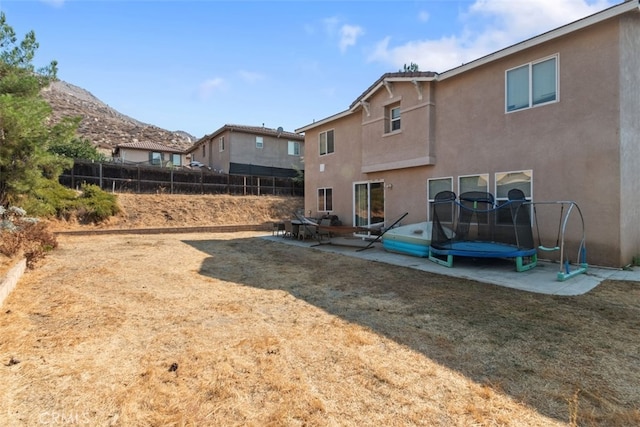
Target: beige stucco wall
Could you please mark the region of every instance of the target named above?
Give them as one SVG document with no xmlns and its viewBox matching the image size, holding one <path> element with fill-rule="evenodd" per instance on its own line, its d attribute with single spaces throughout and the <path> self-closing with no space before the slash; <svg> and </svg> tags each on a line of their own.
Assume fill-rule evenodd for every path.
<svg viewBox="0 0 640 427">
<path fill-rule="evenodd" d="M 235 131 L 229 132 L 230 162 L 280 168 L 293 168 L 304 169 L 301 159 L 304 155 L 304 142 L 299 140 L 301 156 L 288 155 L 288 145 L 289 139 L 285 136 L 278 137 L 265 135 L 260 135 L 263 139 L 263 149 L 256 148 L 256 135 Z"/>
<path fill-rule="evenodd" d="M 610 21 L 544 45 L 523 51 L 475 70 L 443 81 L 437 87 L 436 154 L 438 160 L 430 174 L 440 176 L 489 173 L 489 190 L 494 191 L 494 174 L 500 171 L 533 170 L 533 201 L 574 200 L 581 208 L 587 228 L 589 254 L 605 265 L 616 265 L 620 262 L 612 246 L 617 245 L 620 184 L 620 155 L 618 149 L 619 114 L 618 109 L 618 30 L 616 21 Z M 505 114 L 505 70 L 556 54 L 559 62 L 559 102 Z M 557 223 L 560 219 L 548 216 L 540 209 L 539 224 Z M 554 234 L 557 227 L 541 227 Z M 555 236 L 543 236 L 544 241 L 555 240 Z"/>
<path fill-rule="evenodd" d="M 640 13 L 623 16 L 620 32 L 620 48 L 621 54 L 619 76 L 621 89 L 620 110 L 620 149 L 621 171 L 620 212 L 619 222 L 621 227 L 619 238 L 622 258 L 620 265 L 630 262 L 633 257 L 640 256 L 640 117 L 637 110 L 640 105 L 640 84 L 638 74 L 640 67 Z"/>
<path fill-rule="evenodd" d="M 149 162 L 149 150 L 145 150 L 125 148 L 120 148 L 119 153 L 119 157 L 122 161 L 138 163 Z M 163 157 L 163 162 L 167 162 L 172 159 L 173 153 L 164 152 Z M 185 155 L 181 155 L 181 159 L 183 166 L 185 163 Z"/>
<path fill-rule="evenodd" d="M 315 217 L 324 214 L 317 211 L 318 203 L 317 196 L 319 187 L 332 188 L 333 194 L 333 213 L 339 216 L 344 224 L 352 225 L 353 197 L 353 183 L 367 178 L 360 172 L 362 131 L 360 114 L 353 114 L 337 120 L 326 126 L 319 126 L 305 133 L 305 215 Z M 319 153 L 319 134 L 334 129 L 334 136 L 335 152 L 320 157 Z"/>
<path fill-rule="evenodd" d="M 404 223 L 424 221 L 427 217 L 427 178 L 454 177 L 454 191 L 458 192 L 457 179 L 460 175 L 489 174 L 489 192 L 495 193 L 495 173 L 530 169 L 533 174 L 533 201 L 575 201 L 584 215 L 589 263 L 617 267 L 627 264 L 638 251 L 640 209 L 636 200 L 640 190 L 637 160 L 640 153 L 638 107 L 639 88 L 638 75 L 638 13 L 626 16 L 622 28 L 617 18 L 584 29 L 433 83 L 423 82 L 422 100 L 411 82 L 394 82 L 392 97 L 384 87 L 368 99 L 368 115 L 363 107 L 306 131 L 308 150 L 306 158 L 306 214 L 315 215 L 317 187 L 333 187 L 334 213 L 350 223 L 352 213 L 353 181 L 385 181 L 385 214 L 389 222 L 404 212 L 410 212 Z M 557 54 L 559 66 L 558 102 L 505 114 L 505 70 Z M 558 210 L 540 208 L 538 213 L 542 240 L 555 243 L 560 219 Z M 402 132 L 384 136 L 384 106 L 399 99 L 402 104 Z M 333 128 L 335 132 L 336 153 L 319 158 L 317 152 L 318 133 Z M 575 208 L 567 228 L 568 248 L 582 237 L 579 217 Z M 319 163 L 324 163 L 325 171 L 319 172 Z"/>
<path fill-rule="evenodd" d="M 261 135 L 236 131 L 225 130 L 213 138 L 203 141 L 204 147 L 204 153 L 201 145 L 193 151 L 193 159 L 201 162 L 214 169 L 228 172 L 230 168 L 230 163 L 250 164 L 254 165 L 289 169 L 293 168 L 304 169 L 303 159 L 304 155 L 304 141 L 297 141 L 300 145 L 300 156 L 288 155 L 288 143 L 290 139 L 283 135 L 279 138 L 275 136 Z M 256 136 L 263 136 L 263 149 L 256 148 Z M 220 137 L 224 137 L 224 150 L 220 151 Z"/>
</svg>

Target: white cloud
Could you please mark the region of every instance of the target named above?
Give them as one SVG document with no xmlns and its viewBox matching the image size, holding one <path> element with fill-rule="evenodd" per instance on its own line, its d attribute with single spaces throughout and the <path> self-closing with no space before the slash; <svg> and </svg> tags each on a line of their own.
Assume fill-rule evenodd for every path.
<svg viewBox="0 0 640 427">
<path fill-rule="evenodd" d="M 206 80 L 200 84 L 198 90 L 198 94 L 201 99 L 208 99 L 216 92 L 225 88 L 226 85 L 225 80 L 219 77 Z"/>
<path fill-rule="evenodd" d="M 339 47 L 340 51 L 344 53 L 348 47 L 355 45 L 358 38 L 364 34 L 364 30 L 359 26 L 347 25 L 346 24 L 341 27 L 340 31 L 341 39 L 340 37 Z"/>
<path fill-rule="evenodd" d="M 418 20 L 421 22 L 425 22 L 429 21 L 430 17 L 430 14 L 426 11 L 420 11 L 418 15 Z"/>
<path fill-rule="evenodd" d="M 238 73 L 242 80 L 252 84 L 262 80 L 264 80 L 265 76 L 261 74 L 256 72 L 252 72 L 244 70 L 240 70 L 239 73 Z"/>
<path fill-rule="evenodd" d="M 534 36 L 582 18 L 607 8 L 617 2 L 604 0 L 523 0 L 519 1 L 491 0 L 476 0 L 461 17 L 464 25 L 457 33 L 444 36 L 438 39 L 416 40 L 408 42 L 403 45 L 391 46 L 391 37 L 386 37 L 378 43 L 374 51 L 369 57 L 369 61 L 386 63 L 398 69 L 404 64 L 412 62 L 420 66 L 421 71 L 431 71 L 442 72 Z"/>
</svg>

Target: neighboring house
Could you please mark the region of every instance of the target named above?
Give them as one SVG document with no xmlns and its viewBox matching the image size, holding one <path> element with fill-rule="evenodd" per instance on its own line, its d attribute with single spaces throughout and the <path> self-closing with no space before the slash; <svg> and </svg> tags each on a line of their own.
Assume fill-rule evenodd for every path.
<svg viewBox="0 0 640 427">
<path fill-rule="evenodd" d="M 226 124 L 215 132 L 198 140 L 189 151 L 192 160 L 198 161 L 215 170 L 230 174 L 287 177 L 295 177 L 299 171 L 304 170 L 303 158 L 304 154 L 304 136 L 280 129 Z"/>
<path fill-rule="evenodd" d="M 124 163 L 130 163 L 145 164 L 165 167 L 170 166 L 180 167 L 186 165 L 186 153 L 182 150 L 151 142 L 134 142 L 132 143 L 126 143 L 117 145 L 113 154 L 114 160 Z"/>
<path fill-rule="evenodd" d="M 349 109 L 295 130 L 305 133 L 305 215 L 336 214 L 345 225 L 366 225 L 382 221 L 390 222 L 408 212 L 403 224 L 429 220 L 428 204 L 441 189 L 460 193 L 472 190 L 491 191 L 500 202 L 511 188 L 520 187 L 532 202 L 572 200 L 579 205 L 585 220 L 589 264 L 622 267 L 640 254 L 640 38 L 640 14 L 638 0 L 623 3 L 440 74 L 431 72 L 387 73 L 380 78 L 350 105 Z M 558 229 L 559 218 L 542 218 L 554 228 Z M 555 240 L 554 233 L 543 237 Z"/>
</svg>

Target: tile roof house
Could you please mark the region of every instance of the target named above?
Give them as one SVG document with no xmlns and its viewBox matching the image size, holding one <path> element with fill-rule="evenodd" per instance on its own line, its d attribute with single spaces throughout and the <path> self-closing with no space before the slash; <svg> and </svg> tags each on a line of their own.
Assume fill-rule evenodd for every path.
<svg viewBox="0 0 640 427">
<path fill-rule="evenodd" d="M 183 166 L 186 162 L 186 155 L 184 151 L 176 148 L 166 146 L 152 142 L 134 142 L 130 143 L 118 144 L 115 148 L 113 154 L 114 159 L 123 163 L 134 163 L 161 166 L 165 167 L 169 165 L 176 166 Z"/>
<path fill-rule="evenodd" d="M 578 204 L 584 218 L 589 264 L 616 267 L 628 265 L 640 252 L 640 72 L 640 14 L 638 0 L 630 0 L 442 73 L 428 72 L 385 73 L 359 96 L 346 110 L 295 130 L 305 134 L 305 214 L 316 217 L 328 213 L 337 215 L 344 225 L 368 225 L 383 221 L 388 223 L 408 212 L 403 224 L 430 220 L 429 203 L 441 189 L 460 193 L 477 189 L 494 193 L 498 202 L 505 200 L 508 189 L 521 188 L 532 202 L 572 200 Z M 541 239 L 555 240 L 559 224 L 555 214 L 540 214 L 543 225 Z M 567 230 L 567 239 L 578 239 L 577 233 Z"/>
<path fill-rule="evenodd" d="M 237 175 L 249 175 L 287 177 L 295 177 L 299 171 L 304 170 L 303 158 L 304 154 L 304 136 L 299 134 L 285 131 L 281 128 L 277 129 L 271 129 L 266 127 L 226 124 L 214 132 L 198 140 L 188 152 L 192 161 L 196 160 L 215 170 Z"/>
</svg>

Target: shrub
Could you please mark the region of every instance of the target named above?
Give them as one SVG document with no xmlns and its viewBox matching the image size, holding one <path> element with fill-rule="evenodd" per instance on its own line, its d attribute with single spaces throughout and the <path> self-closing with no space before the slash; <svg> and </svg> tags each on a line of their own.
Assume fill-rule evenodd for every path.
<svg viewBox="0 0 640 427">
<path fill-rule="evenodd" d="M 106 220 L 110 217 L 119 213 L 120 211 L 116 196 L 101 189 L 96 185 L 82 185 L 82 193 L 76 204 L 78 218 L 85 222 L 89 222 L 98 223 Z"/>
<path fill-rule="evenodd" d="M 58 247 L 58 243 L 55 235 L 49 231 L 46 224 L 38 222 L 35 218 L 25 217 L 26 210 L 16 207 L 11 207 L 6 209 L 0 205 L 0 253 L 9 257 L 22 256 L 26 257 L 27 268 L 33 268 L 38 261 L 45 257 L 46 253 Z"/>
</svg>

